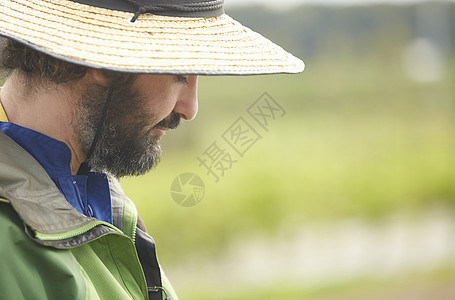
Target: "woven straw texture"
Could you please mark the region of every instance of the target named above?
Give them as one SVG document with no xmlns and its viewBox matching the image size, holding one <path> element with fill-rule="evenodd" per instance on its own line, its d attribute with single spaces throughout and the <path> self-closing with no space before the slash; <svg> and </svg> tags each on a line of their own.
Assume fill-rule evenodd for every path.
<svg viewBox="0 0 455 300">
<path fill-rule="evenodd" d="M 0 11 L 0 34 L 26 43 L 39 50 L 68 61 L 92 67 L 126 72 L 213 75 L 245 75 L 279 73 L 297 73 L 304 70 L 303 62 L 259 34 L 252 31 L 226 15 L 213 18 L 193 18 L 171 17 L 148 14 L 141 15 L 135 23 L 129 22 L 134 14 L 89 6 L 65 0 L 2 0 Z"/>
</svg>

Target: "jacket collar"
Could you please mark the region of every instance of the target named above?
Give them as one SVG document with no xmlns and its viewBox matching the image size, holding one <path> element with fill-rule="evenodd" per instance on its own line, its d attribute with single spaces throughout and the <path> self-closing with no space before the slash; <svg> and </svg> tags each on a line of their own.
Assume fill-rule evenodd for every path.
<svg viewBox="0 0 455 300">
<path fill-rule="evenodd" d="M 8 199 L 21 218 L 35 231 L 43 234 L 54 235 L 76 230 L 89 224 L 98 221 L 94 218 L 87 217 L 81 214 L 72 206 L 66 200 L 47 173 L 35 159 L 25 150 L 0 131 L 0 195 Z"/>
</svg>

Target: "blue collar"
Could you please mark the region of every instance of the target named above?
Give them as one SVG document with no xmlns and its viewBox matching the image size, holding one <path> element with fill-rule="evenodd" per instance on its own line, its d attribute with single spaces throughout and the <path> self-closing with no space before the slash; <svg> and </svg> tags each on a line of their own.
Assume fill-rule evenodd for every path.
<svg viewBox="0 0 455 300">
<path fill-rule="evenodd" d="M 70 204 L 83 214 L 112 224 L 112 213 L 109 183 L 106 175 L 101 173 L 89 172 L 88 175 L 72 175 L 70 166 L 71 156 L 71 152 L 65 143 L 59 141 L 35 131 L 9 122 L 0 122 L 0 130 L 31 154 L 41 165 L 46 171 Z"/>
</svg>

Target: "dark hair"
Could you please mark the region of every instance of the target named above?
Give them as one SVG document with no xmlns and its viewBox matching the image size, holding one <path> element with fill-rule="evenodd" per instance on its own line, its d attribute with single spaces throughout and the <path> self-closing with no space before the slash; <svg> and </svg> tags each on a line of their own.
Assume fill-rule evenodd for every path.
<svg viewBox="0 0 455 300">
<path fill-rule="evenodd" d="M 41 52 L 35 50 L 23 44 L 7 38 L 3 43 L 0 53 L 0 67 L 7 72 L 8 76 L 13 71 L 17 69 L 22 71 L 31 79 L 39 80 L 41 79 L 58 84 L 80 79 L 86 74 L 87 68 L 82 66 L 66 62 L 55 58 Z"/>
<path fill-rule="evenodd" d="M 59 84 L 81 79 L 86 74 L 88 67 L 83 66 L 61 60 L 34 49 L 19 42 L 9 39 L 5 39 L 2 43 L 0 50 L 0 68 L 6 72 L 6 75 L 10 75 L 14 70 L 19 70 L 23 72 L 31 83 L 41 83 L 43 80 L 49 82 Z M 110 71 L 104 71 L 105 75 L 113 82 L 117 84 L 131 84 L 137 75 Z"/>
</svg>

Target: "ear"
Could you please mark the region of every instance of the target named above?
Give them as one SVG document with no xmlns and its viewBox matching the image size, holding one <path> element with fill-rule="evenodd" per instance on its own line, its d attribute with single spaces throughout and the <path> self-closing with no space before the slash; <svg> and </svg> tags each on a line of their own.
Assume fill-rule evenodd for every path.
<svg viewBox="0 0 455 300">
<path fill-rule="evenodd" d="M 86 74 L 93 83 L 98 84 L 105 87 L 108 87 L 110 82 L 106 76 L 103 71 L 97 69 L 93 69 L 89 68 Z"/>
</svg>

